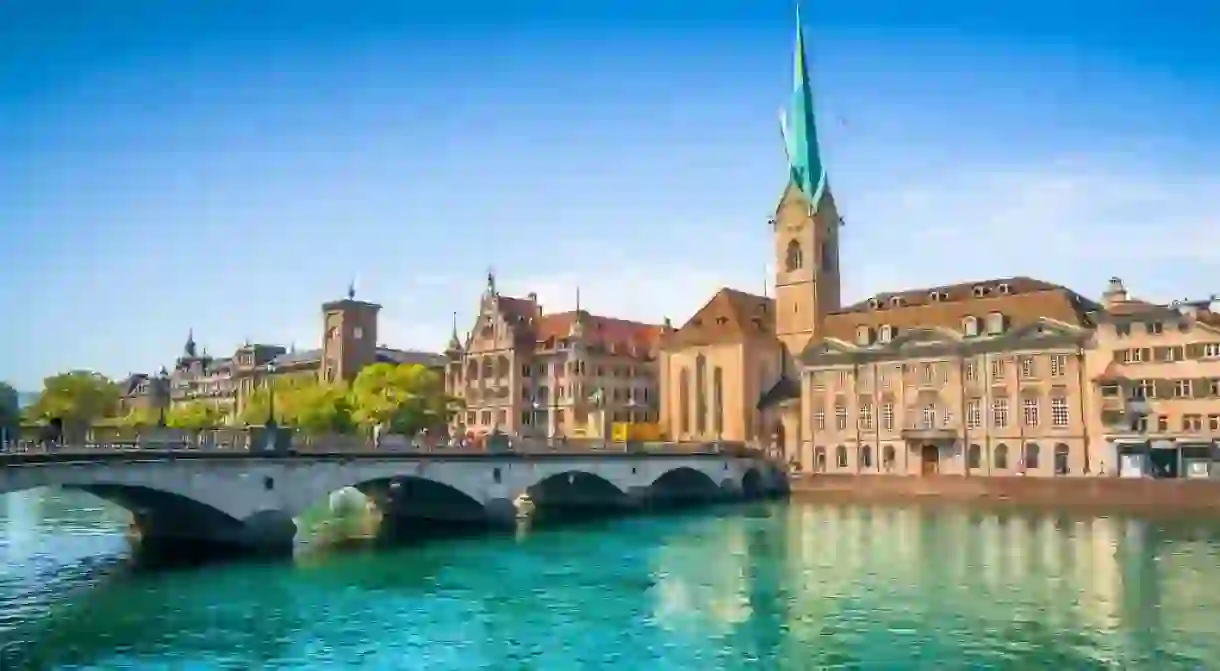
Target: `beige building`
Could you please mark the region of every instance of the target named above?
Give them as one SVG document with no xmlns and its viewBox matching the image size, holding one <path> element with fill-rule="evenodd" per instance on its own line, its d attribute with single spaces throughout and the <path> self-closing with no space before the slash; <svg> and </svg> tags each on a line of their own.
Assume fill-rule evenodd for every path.
<svg viewBox="0 0 1220 671">
<path fill-rule="evenodd" d="M 1143 475 L 1200 477 L 1208 474 L 1218 456 L 1216 446 L 1220 438 L 1220 315 L 1216 310 L 1220 305 L 1215 299 L 1158 305 L 1130 297 L 1121 280 L 1114 278 L 1103 295 L 1103 309 L 1096 316 L 1097 325 L 1086 358 L 1091 395 L 1097 410 L 1089 415 L 1091 435 L 1095 436 L 1097 467 L 1127 475 Z"/>
<path fill-rule="evenodd" d="M 1028 278 L 1016 277 L 881 294 L 827 315 L 821 335 L 806 348 L 801 358 L 801 438 L 786 445 L 803 469 L 820 472 L 985 475 L 1078 475 L 1088 472 L 1089 443 L 1086 431 L 1085 354 L 1093 303 L 1060 286 Z"/>
<path fill-rule="evenodd" d="M 519 436 L 555 438 L 605 435 L 609 422 L 655 422 L 657 413 L 657 345 L 665 327 L 589 314 L 578 306 L 574 311 L 546 314 L 534 293 L 522 298 L 501 295 L 496 288 L 494 274 L 489 273 L 473 327 L 464 339 L 459 339 L 455 314 L 453 335 L 446 351 L 446 388 L 450 394 L 463 400 L 466 411 L 454 419 L 453 430 L 463 434 L 481 435 L 496 430 Z"/>
</svg>

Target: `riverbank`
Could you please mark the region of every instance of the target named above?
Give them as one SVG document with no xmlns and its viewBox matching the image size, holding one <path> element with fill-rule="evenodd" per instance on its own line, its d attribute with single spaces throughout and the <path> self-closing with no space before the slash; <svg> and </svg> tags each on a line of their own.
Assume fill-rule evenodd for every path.
<svg viewBox="0 0 1220 671">
<path fill-rule="evenodd" d="M 1190 512 L 1220 514 L 1220 481 L 1176 479 L 1172 480 L 1132 479 L 1112 477 L 1071 478 L 927 476 L 917 477 L 818 474 L 796 477 L 791 480 L 791 496 L 792 500 L 847 502 L 882 502 L 937 501 L 986 505 L 1007 505 L 1076 506 L 1102 511 Z"/>
</svg>

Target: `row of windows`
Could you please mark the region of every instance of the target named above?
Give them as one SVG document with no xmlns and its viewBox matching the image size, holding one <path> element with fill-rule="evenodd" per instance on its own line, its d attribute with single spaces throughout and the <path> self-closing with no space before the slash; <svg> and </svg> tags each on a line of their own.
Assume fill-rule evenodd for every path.
<svg viewBox="0 0 1220 671">
<path fill-rule="evenodd" d="M 1220 397 L 1220 378 L 1202 379 L 1142 379 L 1130 381 L 1126 383 L 1110 383 L 1102 385 L 1100 390 L 1103 397 L 1111 398 L 1123 396 L 1123 387 L 1127 386 L 1130 392 L 1129 397 L 1137 399 L 1179 398 Z"/>
<path fill-rule="evenodd" d="M 1184 345 L 1161 347 L 1143 347 L 1122 349 L 1114 352 L 1115 360 L 1120 361 L 1125 364 L 1142 363 L 1170 363 L 1192 359 L 1215 359 L 1220 358 L 1220 343 L 1194 343 L 1189 345 Z"/>
<path fill-rule="evenodd" d="M 1189 433 L 1203 433 L 1205 424 L 1207 432 L 1220 432 L 1220 414 L 1209 414 L 1205 416 L 1201 414 L 1184 414 L 1179 419 L 1179 427 L 1182 432 Z M 1138 433 L 1148 433 L 1151 426 L 1155 425 L 1157 433 L 1166 433 L 1170 431 L 1170 417 L 1166 415 L 1158 415 L 1154 416 L 1140 416 L 1135 418 L 1133 428 Z"/>
<path fill-rule="evenodd" d="M 1040 468 L 1041 456 L 1041 447 L 1035 443 L 1027 443 L 1019 456 L 1017 468 L 1025 470 L 1035 470 Z M 1054 470 L 1056 474 L 1067 475 L 1070 471 L 1070 450 L 1066 444 L 1057 444 L 1054 449 Z M 1004 470 L 1009 468 L 1009 449 L 1007 445 L 1000 443 L 993 450 L 992 468 Z M 982 447 L 976 444 L 971 444 L 966 451 L 967 469 L 982 469 Z M 881 464 L 883 470 L 892 471 L 896 461 L 896 453 L 893 445 L 882 445 Z M 864 445 L 859 448 L 858 462 L 861 469 L 873 469 L 873 452 L 871 446 Z M 814 451 L 814 468 L 819 471 L 826 471 L 826 447 L 817 446 Z M 835 448 L 836 468 L 848 468 L 848 450 L 846 446 L 840 445 Z"/>
<path fill-rule="evenodd" d="M 503 378 L 509 376 L 510 364 L 508 357 L 502 355 L 498 357 L 485 357 L 481 359 L 473 358 L 466 363 L 466 380 L 471 381 L 492 378 Z M 587 361 L 569 361 L 565 362 L 526 364 L 521 365 L 521 376 L 526 378 L 543 377 L 552 371 L 556 377 L 563 377 L 567 374 L 578 375 L 588 375 Z M 596 377 L 651 377 L 652 373 L 648 368 L 623 365 L 601 365 L 593 367 Z M 450 371 L 455 383 L 461 380 L 461 367 L 455 367 Z"/>
<path fill-rule="evenodd" d="M 984 320 L 971 316 L 964 317 L 961 324 L 963 334 L 968 337 L 976 337 L 982 335 L 1000 335 L 1004 332 L 1008 323 L 1006 316 L 998 312 L 988 313 Z M 892 342 L 898 336 L 898 327 L 891 325 L 882 325 L 875 328 L 868 325 L 859 325 L 856 329 L 856 345 L 867 346 L 876 342 L 884 344 Z M 890 301 L 901 301 L 901 297 L 895 297 Z M 878 309 L 879 305 L 873 304 L 873 309 Z M 896 308 L 902 303 L 893 303 Z M 877 299 L 873 299 L 872 303 L 876 303 Z"/>
<path fill-rule="evenodd" d="M 953 412 L 934 403 L 927 403 L 916 408 L 918 415 L 908 428 L 917 429 L 949 428 L 953 422 Z M 1069 427 L 1071 418 L 1069 402 L 1066 397 L 1056 396 L 1049 399 L 1051 426 L 1059 428 Z M 1022 424 L 1028 427 L 1039 427 L 1042 423 L 1042 400 L 1036 397 L 1021 398 Z M 993 398 L 991 405 L 991 425 L 996 428 L 1007 428 L 1010 423 L 1010 398 Z M 983 400 L 970 398 L 966 403 L 966 428 L 978 429 L 983 427 Z M 857 409 L 857 425 L 860 430 L 874 430 L 873 403 L 860 403 Z M 880 430 L 893 431 L 895 424 L 895 403 L 880 403 Z M 836 402 L 833 408 L 836 431 L 847 430 L 849 423 L 848 409 L 845 403 Z M 826 409 L 819 407 L 814 409 L 814 426 L 816 430 L 826 430 Z"/>
<path fill-rule="evenodd" d="M 905 381 L 931 385 L 948 383 L 951 372 L 958 365 L 952 362 L 951 361 L 897 364 L 880 368 L 878 374 L 882 388 L 889 388 L 891 381 L 900 375 Z M 1016 357 L 1016 369 L 1021 379 L 1037 379 L 1045 370 L 1053 379 L 1066 376 L 1068 368 L 1068 356 L 1063 354 L 1054 354 L 1046 357 L 1047 368 L 1043 369 L 1039 364 L 1039 357 L 1032 355 Z M 814 371 L 809 373 L 811 385 L 816 389 L 824 389 L 828 379 L 833 380 L 838 387 L 846 387 L 851 376 L 848 370 Z M 962 378 L 968 382 L 977 381 L 980 376 L 982 361 L 970 360 L 961 364 Z M 990 380 L 1003 380 L 1007 374 L 1008 362 L 1001 358 L 992 358 L 990 362 Z M 859 371 L 859 379 L 863 382 L 871 381 L 872 367 L 861 367 Z"/>
</svg>

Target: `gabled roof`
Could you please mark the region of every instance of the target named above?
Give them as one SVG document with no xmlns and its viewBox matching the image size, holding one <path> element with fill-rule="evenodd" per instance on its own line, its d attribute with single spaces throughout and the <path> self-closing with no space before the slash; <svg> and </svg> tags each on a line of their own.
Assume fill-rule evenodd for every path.
<svg viewBox="0 0 1220 671">
<path fill-rule="evenodd" d="M 680 328 L 663 337 L 662 348 L 675 348 L 702 345 L 736 343 L 759 337 L 774 337 L 774 301 L 769 298 L 748 293 L 725 287 L 721 289 Z"/>
<path fill-rule="evenodd" d="M 495 295 L 495 303 L 499 314 L 514 330 L 515 337 L 518 341 L 544 347 L 553 347 L 557 340 L 569 337 L 578 318 L 582 326 L 582 343 L 588 346 L 602 348 L 617 354 L 647 356 L 654 354 L 665 329 L 661 325 L 596 315 L 584 310 L 576 310 L 545 314 L 534 297 L 524 298 Z"/>
</svg>

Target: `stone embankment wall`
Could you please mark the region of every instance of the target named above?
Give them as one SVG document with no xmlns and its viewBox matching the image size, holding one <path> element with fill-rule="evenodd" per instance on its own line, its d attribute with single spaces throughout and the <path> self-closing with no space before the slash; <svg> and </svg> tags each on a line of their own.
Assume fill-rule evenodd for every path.
<svg viewBox="0 0 1220 671">
<path fill-rule="evenodd" d="M 817 474 L 794 478 L 791 483 L 791 497 L 796 500 L 891 502 L 914 501 L 938 501 L 1001 505 L 1079 506 L 1100 509 L 1182 511 L 1220 514 L 1220 481 L 1132 479 L 1111 477 L 1081 478 L 979 477 L 945 476 L 907 477 Z"/>
</svg>

